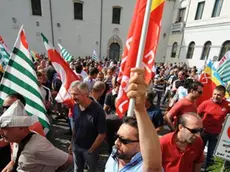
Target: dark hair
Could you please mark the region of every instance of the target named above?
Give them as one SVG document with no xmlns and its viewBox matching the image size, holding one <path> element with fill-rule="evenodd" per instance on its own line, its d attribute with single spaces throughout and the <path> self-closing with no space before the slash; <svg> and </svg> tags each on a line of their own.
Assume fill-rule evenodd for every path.
<svg viewBox="0 0 230 172">
<path fill-rule="evenodd" d="M 146 100 L 150 102 L 152 105 L 153 103 L 153 99 L 154 99 L 156 95 L 154 91 L 150 90 L 147 92 L 147 95 Z"/>
<path fill-rule="evenodd" d="M 100 73 L 99 72 L 99 70 L 97 68 L 93 67 L 92 66 L 89 70 L 89 75 L 92 75 Z"/>
<path fill-rule="evenodd" d="M 82 72 L 83 66 L 79 63 L 77 63 L 75 67 L 75 69 L 76 73 L 80 74 Z"/>
<path fill-rule="evenodd" d="M 39 77 L 43 76 L 42 72 L 36 72 L 37 76 L 38 77 Z"/>
<path fill-rule="evenodd" d="M 11 93 L 13 94 L 9 94 L 7 97 L 11 98 L 15 98 L 21 101 L 21 102 L 25 107 L 26 103 L 25 99 L 21 94 L 17 93 Z"/>
<path fill-rule="evenodd" d="M 223 92 L 225 94 L 226 93 L 226 89 L 225 86 L 221 85 L 220 85 L 216 87 L 215 90 Z"/>
<path fill-rule="evenodd" d="M 203 87 L 203 84 L 200 82 L 196 81 L 192 83 L 188 88 L 188 93 L 192 92 L 190 91 L 193 90 L 197 90 L 199 86 Z"/>
<path fill-rule="evenodd" d="M 138 131 L 138 127 L 136 118 L 134 117 L 124 117 L 123 120 L 123 124 L 126 124 L 131 126 L 132 127 L 137 129 L 137 139 L 139 136 Z"/>
<path fill-rule="evenodd" d="M 184 88 L 189 88 L 189 86 L 193 83 L 193 79 L 187 78 L 186 80 L 185 78 L 184 84 Z"/>
</svg>

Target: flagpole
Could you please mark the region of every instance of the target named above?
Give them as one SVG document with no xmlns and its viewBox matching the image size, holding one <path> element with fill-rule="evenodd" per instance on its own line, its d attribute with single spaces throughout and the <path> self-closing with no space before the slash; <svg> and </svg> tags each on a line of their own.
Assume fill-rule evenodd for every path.
<svg viewBox="0 0 230 172">
<path fill-rule="evenodd" d="M 154 0 L 147 0 L 146 9 L 144 19 L 142 30 L 140 41 L 138 52 L 136 64 L 137 69 L 138 68 L 140 68 L 142 63 L 142 58 L 144 54 L 145 45 L 147 33 L 148 31 L 149 21 L 151 9 L 152 1 Z M 129 105 L 128 112 L 127 116 L 130 117 L 132 117 L 134 114 L 135 99 L 133 98 L 131 99 L 130 100 Z"/>
</svg>

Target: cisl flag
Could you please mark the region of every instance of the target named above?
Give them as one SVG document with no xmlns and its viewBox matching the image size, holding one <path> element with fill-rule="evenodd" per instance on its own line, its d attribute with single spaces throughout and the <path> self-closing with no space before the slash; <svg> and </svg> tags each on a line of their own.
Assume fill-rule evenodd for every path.
<svg viewBox="0 0 230 172">
<path fill-rule="evenodd" d="M 129 100 L 126 94 L 129 83 L 130 75 L 130 69 L 135 67 L 136 63 L 139 46 L 142 29 L 142 27 L 144 20 L 145 12 L 146 8 L 147 0 L 137 0 L 137 1 L 128 36 L 121 63 L 119 77 L 118 75 L 118 80 L 121 84 L 118 95 L 116 105 L 116 109 L 117 113 L 120 117 L 124 115 L 124 113 L 128 110 Z M 153 69 L 152 71 L 154 65 L 157 46 L 158 41 L 160 33 L 162 15 L 163 11 L 164 3 L 165 0 L 153 0 L 151 7 L 150 17 L 148 29 L 145 46 L 144 55 L 143 59 L 142 64 L 145 69 L 145 79 L 147 84 L 151 80 Z"/>
</svg>

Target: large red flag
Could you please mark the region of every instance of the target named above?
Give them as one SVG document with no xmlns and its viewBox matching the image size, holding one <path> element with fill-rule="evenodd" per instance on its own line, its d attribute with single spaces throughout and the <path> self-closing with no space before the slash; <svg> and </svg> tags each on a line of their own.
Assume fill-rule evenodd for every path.
<svg viewBox="0 0 230 172">
<path fill-rule="evenodd" d="M 72 103 L 71 95 L 69 93 L 70 86 L 73 81 L 77 81 L 78 79 L 80 82 L 80 78 L 73 72 L 69 66 L 69 65 L 61 56 L 56 50 L 55 48 L 50 45 L 47 38 L 42 34 L 41 35 L 46 49 L 48 53 L 49 59 L 52 63 L 53 66 L 59 75 L 61 79 L 62 83 L 62 85 L 60 89 L 58 94 L 55 99 L 57 102 L 66 104 L 67 105 L 72 105 L 73 101 Z"/>
<path fill-rule="evenodd" d="M 130 69 L 135 67 L 137 58 L 138 51 L 144 18 L 147 0 L 137 0 L 133 17 L 125 47 L 121 63 L 119 77 L 118 75 L 118 80 L 121 84 L 118 95 L 116 105 L 116 109 L 119 116 L 122 116 L 128 110 L 129 100 L 126 94 L 129 82 L 130 76 Z M 145 69 L 145 79 L 147 84 L 151 80 L 153 68 L 155 60 L 155 56 L 160 32 L 162 15 L 163 11 L 164 3 L 165 0 L 153 0 L 151 8 L 151 11 L 149 23 L 143 59 L 142 64 Z"/>
</svg>

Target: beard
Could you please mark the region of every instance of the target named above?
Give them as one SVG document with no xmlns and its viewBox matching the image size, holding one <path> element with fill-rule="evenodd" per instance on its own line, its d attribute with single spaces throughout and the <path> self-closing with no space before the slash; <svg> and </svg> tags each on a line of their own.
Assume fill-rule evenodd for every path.
<svg viewBox="0 0 230 172">
<path fill-rule="evenodd" d="M 115 157 L 122 160 L 126 161 L 130 161 L 131 160 L 133 156 L 131 156 L 122 152 L 117 148 L 116 149 Z M 134 155 L 135 155 L 135 154 L 134 153 Z"/>
<path fill-rule="evenodd" d="M 194 143 L 194 142 L 196 139 L 196 137 L 191 137 L 187 139 L 187 142 L 190 144 Z"/>
</svg>

